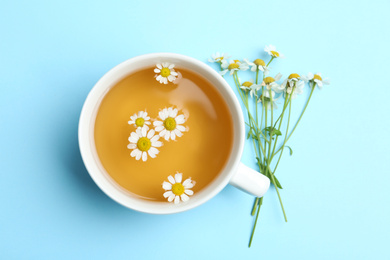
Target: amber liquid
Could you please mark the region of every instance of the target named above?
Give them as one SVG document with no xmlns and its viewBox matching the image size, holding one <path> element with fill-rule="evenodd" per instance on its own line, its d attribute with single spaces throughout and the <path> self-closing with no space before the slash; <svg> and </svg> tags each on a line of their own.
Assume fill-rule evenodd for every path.
<svg viewBox="0 0 390 260">
<path fill-rule="evenodd" d="M 153 68 L 148 68 L 134 73 L 123 79 L 110 90 L 103 99 L 97 114 L 95 126 L 95 140 L 97 152 L 102 164 L 111 177 L 121 186 L 133 194 L 145 199 L 160 201 L 166 201 L 163 195 L 162 183 L 167 180 L 168 176 L 179 172 L 183 173 L 183 180 L 190 176 L 197 184 L 192 188 L 195 194 L 210 183 L 223 169 L 230 155 L 233 139 L 233 125 L 231 115 L 227 105 L 220 94 L 207 80 L 192 72 L 181 68 L 175 70 L 180 74 L 176 84 L 170 83 L 166 85 L 158 83 L 154 77 Z M 148 158 L 146 162 L 136 160 L 130 156 L 131 151 L 126 147 L 129 143 L 128 138 L 131 132 L 135 131 L 135 127 L 127 123 L 132 115 L 138 111 L 145 110 L 152 119 L 157 118 L 159 110 L 172 106 L 179 109 L 179 113 L 183 113 L 187 120 L 183 125 L 187 127 L 188 131 L 183 133 L 183 137 L 177 137 L 175 141 L 166 141 L 162 137 L 163 146 L 158 148 L 159 152 L 156 158 Z"/>
</svg>

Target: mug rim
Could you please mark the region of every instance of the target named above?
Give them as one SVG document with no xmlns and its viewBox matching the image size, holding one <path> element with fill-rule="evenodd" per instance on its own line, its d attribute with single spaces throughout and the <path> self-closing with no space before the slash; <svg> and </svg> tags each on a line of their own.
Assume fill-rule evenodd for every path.
<svg viewBox="0 0 390 260">
<path fill-rule="evenodd" d="M 203 62 L 191 57 L 174 53 L 151 53 L 130 58 L 115 66 L 103 75 L 93 87 L 90 91 L 84 103 L 80 116 L 78 134 L 80 153 L 85 166 L 89 174 L 96 184 L 105 194 L 118 203 L 128 208 L 141 212 L 153 214 L 169 214 L 181 212 L 197 207 L 206 202 L 218 194 L 228 183 L 237 170 L 241 157 L 244 145 L 245 135 L 245 128 L 243 114 L 238 99 L 229 85 L 218 72 Z M 175 60 L 190 64 L 198 69 L 194 71 L 202 76 L 211 83 L 224 98 L 233 119 L 233 142 L 229 157 L 223 169 L 213 181 L 206 187 L 202 189 L 203 194 L 198 194 L 196 200 L 191 199 L 190 201 L 173 206 L 173 203 L 159 202 L 152 202 L 129 196 L 129 192 L 124 189 L 105 173 L 104 167 L 102 168 L 99 158 L 97 155 L 94 140 L 94 128 L 97 110 L 99 109 L 101 101 L 112 86 L 131 73 L 143 68 L 136 65 L 149 60 Z M 206 77 L 198 71 L 208 72 Z M 126 73 L 132 65 L 135 68 Z M 115 77 L 116 74 L 122 75 L 122 77 Z M 211 184 L 215 185 L 211 188 Z"/>
</svg>

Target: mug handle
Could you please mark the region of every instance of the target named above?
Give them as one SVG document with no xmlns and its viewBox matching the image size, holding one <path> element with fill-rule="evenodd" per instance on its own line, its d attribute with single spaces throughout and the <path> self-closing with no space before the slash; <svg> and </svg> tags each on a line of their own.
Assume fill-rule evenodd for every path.
<svg viewBox="0 0 390 260">
<path fill-rule="evenodd" d="M 264 175 L 241 163 L 240 163 L 237 171 L 231 179 L 229 183 L 230 184 L 243 191 L 257 197 L 262 197 L 266 193 L 270 186 L 270 182 L 269 178 Z"/>
</svg>

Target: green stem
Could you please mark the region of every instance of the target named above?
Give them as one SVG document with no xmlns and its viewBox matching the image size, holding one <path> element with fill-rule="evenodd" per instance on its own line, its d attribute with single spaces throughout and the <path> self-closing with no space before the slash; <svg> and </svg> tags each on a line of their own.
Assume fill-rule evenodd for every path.
<svg viewBox="0 0 390 260">
<path fill-rule="evenodd" d="M 257 205 L 259 201 L 260 198 L 259 197 L 255 197 L 257 198 L 255 199 L 251 214 L 253 217 L 256 211 Z"/>
<path fill-rule="evenodd" d="M 277 168 L 283 153 L 285 145 L 287 141 L 287 136 L 286 134 L 285 139 L 283 143 L 281 148 L 282 148 L 281 152 L 279 156 L 278 160 L 274 169 L 274 173 L 275 172 Z M 288 120 L 287 124 L 286 133 L 288 133 L 290 121 L 291 109 L 291 103 L 292 103 L 290 100 L 289 105 L 289 111 Z M 290 96 L 291 98 L 291 95 Z"/>
<path fill-rule="evenodd" d="M 294 132 L 299 123 L 302 118 L 303 114 L 304 114 L 309 103 L 315 88 L 315 85 L 317 84 L 314 83 L 310 94 L 306 104 L 298 120 L 290 134 L 288 136 L 285 142 L 287 142 L 290 138 Z M 274 155 L 281 151 L 282 147 L 280 147 L 276 152 Z M 286 132 L 286 136 L 287 134 L 289 132 Z M 283 146 L 284 148 L 284 145 Z"/>
<path fill-rule="evenodd" d="M 263 197 L 261 197 L 259 203 L 257 210 L 256 218 L 255 220 L 254 227 L 253 227 L 249 243 L 249 247 L 251 247 L 252 242 L 254 234 L 256 227 L 257 222 L 259 214 L 263 199 Z"/>
<path fill-rule="evenodd" d="M 279 116 L 280 120 L 278 128 L 278 131 L 280 131 L 281 125 L 283 120 L 285 109 L 286 109 L 289 102 L 291 102 L 291 96 L 290 94 L 290 98 L 287 98 L 286 96 L 285 100 L 282 113 L 280 117 Z M 274 154 L 278 139 L 279 135 L 277 135 L 276 138 L 273 149 L 271 159 L 272 159 Z M 275 127 L 277 122 L 276 121 L 274 126 Z M 288 131 L 287 129 L 287 131 L 286 134 Z M 274 172 L 275 174 L 275 169 Z"/>
</svg>

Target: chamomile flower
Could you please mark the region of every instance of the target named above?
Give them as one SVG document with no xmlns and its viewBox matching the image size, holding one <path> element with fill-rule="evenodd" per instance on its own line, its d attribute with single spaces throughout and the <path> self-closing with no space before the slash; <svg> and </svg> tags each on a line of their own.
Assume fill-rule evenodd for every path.
<svg viewBox="0 0 390 260">
<path fill-rule="evenodd" d="M 144 128 L 147 130 L 150 128 L 147 126 L 151 124 L 151 122 L 147 120 L 150 120 L 150 117 L 149 117 L 147 112 L 145 111 L 139 111 L 138 114 L 136 113 L 132 116 L 130 116 L 131 121 L 128 121 L 128 124 L 132 125 L 132 124 L 137 128 Z"/>
<path fill-rule="evenodd" d="M 327 85 L 331 84 L 330 83 L 329 79 L 322 79 L 321 74 L 321 73 L 314 74 L 309 72 L 307 76 L 302 76 L 302 79 L 306 82 L 316 83 L 317 85 L 320 89 L 322 88 L 324 84 Z"/>
<path fill-rule="evenodd" d="M 249 66 L 251 71 L 255 71 L 258 70 L 262 71 L 264 75 L 268 75 L 269 73 L 269 69 L 266 65 L 264 61 L 261 59 L 257 59 L 253 61 L 255 62 L 251 62 L 246 59 L 243 59 L 244 63 L 246 63 L 248 67 Z"/>
<path fill-rule="evenodd" d="M 225 60 L 224 59 L 221 63 L 221 65 L 222 71 L 218 72 L 222 75 L 224 75 L 229 71 L 230 71 L 230 75 L 234 75 L 232 74 L 236 71 L 242 70 L 243 71 L 249 69 L 248 65 L 239 61 L 240 60 L 231 60 L 228 62 Z"/>
<path fill-rule="evenodd" d="M 269 90 L 271 89 L 278 93 L 279 93 L 280 85 L 276 82 L 279 81 L 281 79 L 282 75 L 283 74 L 278 73 L 275 77 L 271 77 L 269 76 L 265 78 L 264 79 L 261 85 L 265 87 L 266 87 L 267 90 Z"/>
<path fill-rule="evenodd" d="M 162 146 L 162 142 L 158 141 L 160 137 L 159 135 L 155 135 L 155 130 L 152 129 L 148 131 L 144 128 L 137 128 L 135 132 L 132 132 L 128 139 L 130 143 L 126 148 L 134 150 L 129 154 L 137 160 L 143 159 L 141 160 L 146 162 L 148 155 L 154 159 L 159 152 L 157 148 Z"/>
<path fill-rule="evenodd" d="M 169 182 L 164 181 L 162 185 L 162 187 L 165 191 L 163 195 L 165 199 L 166 197 L 168 201 L 169 202 L 173 202 L 177 205 L 180 201 L 185 202 L 189 200 L 189 196 L 193 195 L 194 193 L 191 189 L 195 186 L 195 181 L 192 181 L 191 178 L 186 179 L 182 184 L 182 173 L 176 173 L 174 177 L 172 175 L 168 176 L 168 180 Z"/>
<path fill-rule="evenodd" d="M 255 96 L 256 97 L 257 97 L 257 93 L 258 91 L 261 87 L 261 85 L 254 84 L 254 83 L 253 79 L 251 79 L 248 81 L 243 82 L 241 86 L 239 87 L 242 89 L 249 92 L 251 97 Z"/>
<path fill-rule="evenodd" d="M 288 78 L 284 80 L 284 81 L 280 86 L 278 89 L 279 92 L 285 92 L 285 94 L 291 94 L 291 98 L 294 99 L 295 99 L 297 94 L 303 94 L 304 83 L 303 79 L 302 81 L 300 75 L 296 73 L 291 73 Z"/>
<path fill-rule="evenodd" d="M 284 58 L 284 55 L 276 50 L 276 47 L 272 45 L 267 45 L 269 46 L 265 46 L 264 51 L 268 53 L 268 54 L 274 58 Z"/>
<path fill-rule="evenodd" d="M 158 120 L 154 121 L 155 130 L 156 130 L 162 138 L 163 136 L 165 140 L 175 140 L 176 136 L 180 137 L 184 134 L 182 132 L 186 131 L 186 128 L 180 124 L 184 124 L 186 120 L 184 115 L 182 114 L 178 115 L 178 109 L 171 107 L 169 108 L 165 108 L 161 111 L 159 113 L 159 118 L 162 120 Z"/>
<path fill-rule="evenodd" d="M 175 72 L 174 67 L 176 65 L 165 62 L 164 63 L 158 64 L 156 64 L 156 68 L 154 70 L 155 73 L 159 73 L 155 75 L 157 81 L 164 84 L 168 84 L 168 80 L 169 82 L 173 82 L 176 78 L 179 75 L 177 74 L 179 73 Z"/>
<path fill-rule="evenodd" d="M 265 101 L 264 102 L 265 107 L 266 105 L 267 110 L 271 110 L 273 107 L 273 109 L 277 109 L 278 105 L 277 107 L 276 101 L 280 98 L 275 98 L 276 93 L 272 90 L 267 90 L 265 89 L 263 94 L 259 96 L 258 103 Z M 272 100 L 272 105 L 271 106 L 271 102 Z M 271 95 L 270 93 L 271 91 Z M 271 98 L 272 96 L 272 99 Z"/>
<path fill-rule="evenodd" d="M 212 63 L 218 62 L 216 63 L 222 63 L 223 60 L 226 60 L 231 57 L 226 53 L 224 53 L 216 52 L 216 53 L 211 55 L 211 56 L 212 57 L 207 60 Z"/>
</svg>

